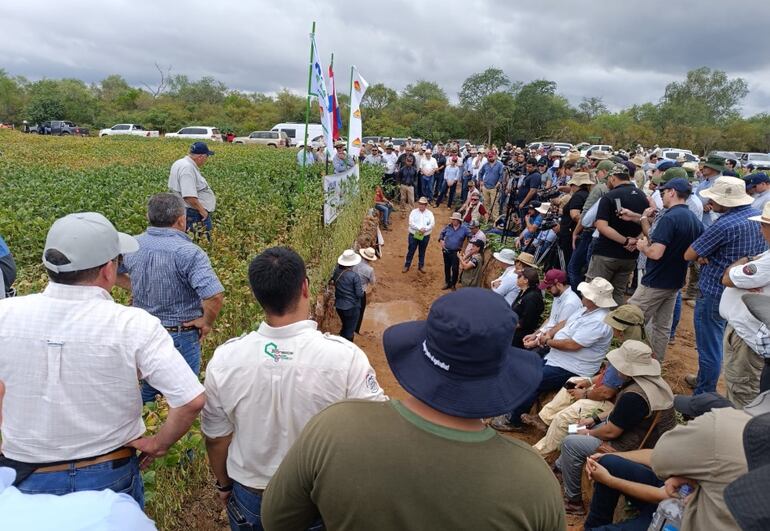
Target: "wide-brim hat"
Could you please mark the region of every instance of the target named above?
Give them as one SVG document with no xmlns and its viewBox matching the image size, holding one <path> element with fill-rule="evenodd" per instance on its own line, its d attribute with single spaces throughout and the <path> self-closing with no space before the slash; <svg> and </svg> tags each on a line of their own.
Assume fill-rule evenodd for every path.
<svg viewBox="0 0 770 531">
<path fill-rule="evenodd" d="M 346 147 L 346 143 L 341 141 L 338 141 L 333 143 L 334 148 L 345 147 Z"/>
<path fill-rule="evenodd" d="M 537 354 L 510 346 L 518 319 L 504 298 L 489 290 L 478 288 L 467 288 L 440 297 L 432 304 L 427 320 L 406 322 L 389 327 L 383 334 L 384 351 L 390 367 L 397 381 L 411 395 L 434 409 L 455 417 L 481 419 L 508 413 L 527 400 L 539 385 L 542 378 L 542 362 Z"/>
<path fill-rule="evenodd" d="M 535 257 L 530 253 L 526 252 L 522 252 L 517 256 L 516 261 L 524 264 L 529 267 L 535 268 L 536 269 L 540 269 L 540 266 L 536 262 Z"/>
<path fill-rule="evenodd" d="M 761 223 L 770 224 L 770 202 L 766 202 L 764 206 L 761 215 L 749 217 L 748 219 L 753 221 L 757 221 Z"/>
<path fill-rule="evenodd" d="M 346 267 L 354 266 L 361 262 L 361 256 L 352 249 L 346 249 L 338 258 L 337 263 L 342 266 L 348 266 Z"/>
<path fill-rule="evenodd" d="M 645 162 L 645 158 L 641 155 L 640 154 L 636 154 L 630 161 L 636 166 L 638 167 L 642 166 Z"/>
<path fill-rule="evenodd" d="M 450 220 L 455 220 L 462 221 L 462 215 L 458 212 L 453 212 L 450 217 Z"/>
<path fill-rule="evenodd" d="M 547 214 L 551 207 L 551 203 L 549 202 L 545 202 L 538 206 L 535 210 L 540 213 L 543 214 Z"/>
<path fill-rule="evenodd" d="M 517 258 L 516 252 L 511 249 L 505 248 L 500 251 L 493 253 L 493 257 L 497 260 L 503 263 L 510 265 L 514 265 Z"/>
<path fill-rule="evenodd" d="M 743 206 L 751 204 L 754 200 L 745 190 L 745 183 L 742 179 L 735 177 L 719 177 L 710 188 L 699 193 L 704 197 L 711 200 L 720 205 L 727 208 Z"/>
<path fill-rule="evenodd" d="M 585 297 L 599 307 L 604 308 L 608 308 L 618 306 L 612 296 L 614 288 L 605 278 L 597 277 L 588 282 L 581 282 L 578 286 L 578 291 Z"/>
<path fill-rule="evenodd" d="M 365 248 L 359 249 L 359 254 L 365 259 L 369 261 L 376 261 L 377 259 L 376 253 L 375 249 L 371 247 L 369 247 Z"/>
<path fill-rule="evenodd" d="M 425 197 L 420 197 L 418 201 L 416 201 L 420 204 L 426 204 L 426 206 L 429 202 L 427 198 Z"/>
<path fill-rule="evenodd" d="M 714 409 L 730 407 L 734 407 L 730 401 L 716 392 L 708 392 L 697 395 L 676 395 L 674 399 L 674 406 L 675 410 L 691 418 L 695 418 Z"/>
<path fill-rule="evenodd" d="M 572 177 L 567 183 L 569 185 L 574 185 L 578 186 L 583 185 L 590 185 L 595 184 L 591 178 L 589 173 L 585 172 L 575 172 Z"/>
<path fill-rule="evenodd" d="M 618 307 L 608 313 L 604 319 L 604 323 L 619 331 L 624 331 L 632 326 L 643 326 L 645 322 L 644 314 L 639 307 L 631 304 L 625 304 Z"/>
<path fill-rule="evenodd" d="M 606 358 L 618 372 L 630 377 L 645 376 L 660 376 L 661 372 L 661 367 L 659 362 L 652 357 L 652 350 L 648 345 L 640 341 L 632 340 L 627 340 L 618 348 L 607 353 Z"/>
<path fill-rule="evenodd" d="M 726 169 L 725 165 L 726 159 L 722 157 L 714 156 L 708 158 L 703 164 L 704 167 L 708 167 L 717 171 L 721 173 Z"/>
<path fill-rule="evenodd" d="M 606 160 L 610 158 L 610 156 L 607 152 L 596 150 L 598 151 L 593 151 L 589 157 L 588 156 L 589 159 L 602 160 Z"/>
</svg>

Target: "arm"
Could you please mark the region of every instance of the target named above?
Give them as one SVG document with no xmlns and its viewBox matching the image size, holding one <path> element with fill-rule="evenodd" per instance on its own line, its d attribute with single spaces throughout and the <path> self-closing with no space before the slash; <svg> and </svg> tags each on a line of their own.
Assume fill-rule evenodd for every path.
<svg viewBox="0 0 770 531">
<path fill-rule="evenodd" d="M 530 188 L 527 194 L 524 199 L 520 204 L 520 208 L 524 208 L 535 195 L 537 191 L 538 190 L 534 188 Z"/>
<path fill-rule="evenodd" d="M 590 479 L 603 484 L 629 497 L 649 503 L 658 503 L 668 497 L 664 488 L 646 484 L 631 481 L 616 477 L 612 475 L 596 460 L 592 457 L 588 457 L 586 465 L 586 469 Z"/>
<path fill-rule="evenodd" d="M 694 250 L 692 246 L 689 246 L 684 255 L 684 259 L 689 261 L 693 261 L 698 259 L 699 257 L 698 253 Z"/>
<path fill-rule="evenodd" d="M 577 223 L 578 223 L 580 219 L 581 213 L 581 209 L 570 209 L 569 212 L 569 216 L 571 220 Z"/>
<path fill-rule="evenodd" d="M 203 315 L 197 319 L 183 323 L 184 326 L 194 326 L 199 329 L 200 340 L 205 338 L 211 330 L 214 322 L 222 308 L 224 297 L 223 292 L 220 292 L 215 295 L 206 299 L 202 300 Z"/>
<path fill-rule="evenodd" d="M 218 484 L 223 487 L 231 486 L 232 482 L 227 472 L 226 463 L 230 443 L 232 439 L 232 434 L 222 437 L 212 438 L 206 437 L 205 440 L 210 469 L 215 477 Z M 226 492 L 218 492 L 219 496 L 222 501 L 226 501 L 232 491 Z"/>
<path fill-rule="evenodd" d="M 575 341 L 569 338 L 556 340 L 551 337 L 547 337 L 544 341 L 544 346 L 549 346 L 549 347 L 564 351 L 577 351 L 585 347 Z"/>
<path fill-rule="evenodd" d="M 742 266 L 748 263 L 749 259 L 746 257 L 740 259 L 727 268 L 724 273 L 722 279 L 722 284 L 727 287 L 738 287 L 733 281 L 731 277 L 731 272 L 737 269 L 736 273 L 742 273 Z"/>
<path fill-rule="evenodd" d="M 666 246 L 661 243 L 656 243 L 650 244 L 648 240 L 644 238 L 639 238 L 641 239 L 637 240 L 636 246 L 639 251 L 650 259 L 657 260 L 661 259 L 666 250 Z"/>
<path fill-rule="evenodd" d="M 623 429 L 615 425 L 611 421 L 607 421 L 599 426 L 598 428 L 588 430 L 588 435 L 590 435 L 605 441 L 617 439 L 624 431 Z"/>
<path fill-rule="evenodd" d="M 197 197 L 188 196 L 184 196 L 183 199 L 193 208 L 198 211 L 204 221 L 208 217 L 208 213 L 201 203 Z"/>
<path fill-rule="evenodd" d="M 608 221 L 601 219 L 596 219 L 595 225 L 600 234 L 606 238 L 612 241 L 622 245 L 633 243 L 637 240 L 634 238 L 627 238 L 608 225 Z"/>
</svg>

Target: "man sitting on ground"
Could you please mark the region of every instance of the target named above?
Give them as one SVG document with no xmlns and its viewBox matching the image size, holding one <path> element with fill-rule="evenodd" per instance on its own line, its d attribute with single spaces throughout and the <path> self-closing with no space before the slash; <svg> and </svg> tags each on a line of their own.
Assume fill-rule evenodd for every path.
<svg viewBox="0 0 770 531">
<path fill-rule="evenodd" d="M 549 318 L 545 321 L 541 327 L 532 334 L 524 337 L 524 347 L 528 349 L 536 349 L 543 348 L 547 354 L 547 349 L 539 344 L 546 333 L 559 323 L 566 320 L 573 314 L 580 310 L 582 304 L 579 296 L 575 293 L 567 282 L 567 273 L 558 269 L 551 269 L 545 275 L 544 280 L 540 283 L 539 288 L 548 291 L 553 297 Z"/>
</svg>

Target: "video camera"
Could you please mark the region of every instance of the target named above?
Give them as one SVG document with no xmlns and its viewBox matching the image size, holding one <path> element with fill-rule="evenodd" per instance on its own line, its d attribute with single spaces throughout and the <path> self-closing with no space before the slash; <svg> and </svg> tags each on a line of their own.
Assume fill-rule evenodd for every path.
<svg viewBox="0 0 770 531">
<path fill-rule="evenodd" d="M 557 184 L 548 188 L 538 191 L 537 195 L 537 199 L 542 202 L 549 202 L 553 199 L 561 195 L 561 193 L 558 189 Z"/>
</svg>

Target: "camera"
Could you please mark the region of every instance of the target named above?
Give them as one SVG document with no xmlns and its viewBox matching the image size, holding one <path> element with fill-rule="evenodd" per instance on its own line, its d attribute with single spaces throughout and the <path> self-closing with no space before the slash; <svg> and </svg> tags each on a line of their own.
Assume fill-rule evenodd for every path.
<svg viewBox="0 0 770 531">
<path fill-rule="evenodd" d="M 550 202 L 550 200 L 560 196 L 561 192 L 558 190 L 558 186 L 554 185 L 549 188 L 538 191 L 537 196 L 538 200 L 542 202 Z"/>
</svg>

